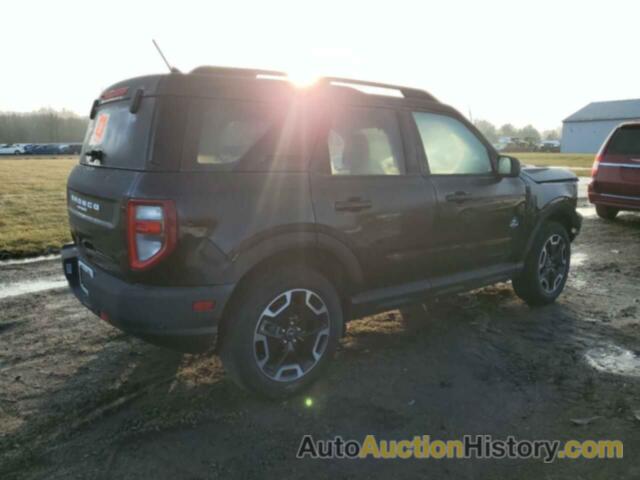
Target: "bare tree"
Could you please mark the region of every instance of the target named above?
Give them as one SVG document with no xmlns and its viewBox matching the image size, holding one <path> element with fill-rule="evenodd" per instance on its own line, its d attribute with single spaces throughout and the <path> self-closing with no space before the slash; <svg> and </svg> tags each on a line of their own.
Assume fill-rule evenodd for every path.
<svg viewBox="0 0 640 480">
<path fill-rule="evenodd" d="M 29 113 L 18 113 L 8 112 L 0 113 L 0 143 L 66 143 L 81 142 L 88 126 L 88 118 L 82 117 L 65 110 L 59 111 L 43 109 L 38 111 Z"/>
</svg>

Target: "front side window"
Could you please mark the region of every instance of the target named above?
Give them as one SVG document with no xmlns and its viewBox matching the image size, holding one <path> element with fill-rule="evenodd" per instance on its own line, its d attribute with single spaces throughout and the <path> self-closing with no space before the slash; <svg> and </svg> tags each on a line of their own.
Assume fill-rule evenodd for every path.
<svg viewBox="0 0 640 480">
<path fill-rule="evenodd" d="M 493 171 L 488 151 L 484 144 L 461 122 L 449 116 L 422 112 L 414 112 L 414 117 L 422 142 L 431 174 L 442 175 L 469 174 L 485 174 Z"/>
<path fill-rule="evenodd" d="M 361 108 L 354 107 L 337 112 L 333 117 L 330 126 L 327 139 L 331 170 L 332 175 L 400 175 L 404 173 L 404 159 L 400 131 L 396 114 L 393 110 Z"/>
</svg>

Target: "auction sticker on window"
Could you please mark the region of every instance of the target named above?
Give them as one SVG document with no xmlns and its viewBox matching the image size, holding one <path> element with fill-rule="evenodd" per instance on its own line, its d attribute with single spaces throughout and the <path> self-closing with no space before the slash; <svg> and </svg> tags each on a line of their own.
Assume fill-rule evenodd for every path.
<svg viewBox="0 0 640 480">
<path fill-rule="evenodd" d="M 109 114 L 105 113 L 100 113 L 96 120 L 95 125 L 92 136 L 89 143 L 91 145 L 97 145 L 101 144 L 104 138 L 106 133 L 109 120 Z"/>
</svg>

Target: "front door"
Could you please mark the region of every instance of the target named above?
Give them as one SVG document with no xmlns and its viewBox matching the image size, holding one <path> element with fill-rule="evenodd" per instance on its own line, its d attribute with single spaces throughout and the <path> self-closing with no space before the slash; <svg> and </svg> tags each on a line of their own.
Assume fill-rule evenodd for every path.
<svg viewBox="0 0 640 480">
<path fill-rule="evenodd" d="M 473 128 L 462 119 L 442 113 L 414 112 L 413 116 L 423 148 L 425 171 L 437 197 L 436 215 L 434 220 L 433 275 L 443 275 L 510 262 L 514 254 L 513 245 L 523 225 L 526 194 L 525 183 L 519 178 L 502 177 L 496 174 L 489 148 Z"/>
</svg>

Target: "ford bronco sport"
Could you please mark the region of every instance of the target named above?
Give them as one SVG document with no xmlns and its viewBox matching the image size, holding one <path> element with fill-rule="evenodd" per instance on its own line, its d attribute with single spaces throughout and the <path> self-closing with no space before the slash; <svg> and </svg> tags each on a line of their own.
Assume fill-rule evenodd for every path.
<svg viewBox="0 0 640 480">
<path fill-rule="evenodd" d="M 300 391 L 320 375 L 335 351 L 348 319 L 371 312 L 394 308 L 435 295 L 453 293 L 511 279 L 516 293 L 530 305 L 552 303 L 565 286 L 570 264 L 570 243 L 580 230 L 581 218 L 576 212 L 577 182 L 571 172 L 544 168 L 521 168 L 517 159 L 500 155 L 464 116 L 422 90 L 339 78 L 323 78 L 308 88 L 296 88 L 279 72 L 201 66 L 188 74 L 175 73 L 134 78 L 111 86 L 94 102 L 80 160 L 68 178 L 68 210 L 73 243 L 62 250 L 63 268 L 73 293 L 88 308 L 111 325 L 152 342 L 190 350 L 217 348 L 230 375 L 242 386 L 269 397 L 282 397 Z"/>
</svg>

